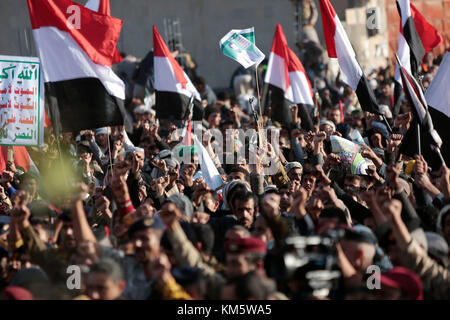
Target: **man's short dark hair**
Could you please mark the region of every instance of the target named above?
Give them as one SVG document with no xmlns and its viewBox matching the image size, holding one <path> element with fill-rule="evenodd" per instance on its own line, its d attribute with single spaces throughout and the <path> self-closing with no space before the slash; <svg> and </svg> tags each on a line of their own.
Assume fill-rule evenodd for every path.
<svg viewBox="0 0 450 320">
<path fill-rule="evenodd" d="M 232 120 L 226 119 L 222 121 L 221 122 L 219 126 L 221 128 L 227 125 L 231 125 L 234 126 L 234 122 Z"/>
<path fill-rule="evenodd" d="M 341 209 L 333 206 L 334 207 L 329 207 L 322 210 L 320 214 L 319 218 L 337 218 L 340 223 L 346 224 L 347 222 L 347 220 L 345 212 Z"/>
<path fill-rule="evenodd" d="M 361 181 L 362 179 L 362 177 L 358 175 L 352 174 L 347 174 L 345 177 L 346 180 L 357 180 Z"/>
<path fill-rule="evenodd" d="M 249 177 L 250 174 L 249 173 L 246 169 L 241 167 L 235 166 L 233 166 L 230 171 L 229 174 L 233 173 L 234 172 L 243 173 L 245 176 L 245 181 L 247 181 L 248 182 L 250 178 Z"/>
<path fill-rule="evenodd" d="M 234 205 L 237 199 L 238 200 L 242 202 L 246 202 L 250 200 L 251 199 L 253 199 L 255 204 L 255 208 L 257 205 L 257 199 L 253 193 L 246 190 L 242 191 L 240 191 L 234 194 L 232 202 L 234 207 Z"/>
<path fill-rule="evenodd" d="M 89 273 L 101 273 L 105 274 L 114 282 L 118 282 L 124 280 L 123 272 L 121 266 L 113 260 L 108 258 L 105 258 L 91 265 L 89 269 Z"/>
<path fill-rule="evenodd" d="M 219 197 L 216 191 L 212 190 L 209 190 L 204 193 L 206 194 L 210 194 L 212 198 L 215 202 L 219 201 Z"/>
<path fill-rule="evenodd" d="M 316 176 L 316 172 L 311 168 L 307 167 L 303 167 L 302 180 L 300 181 L 304 182 L 303 181 L 306 176 L 310 176 L 311 175 Z"/>
<path fill-rule="evenodd" d="M 386 79 L 382 81 L 380 87 L 384 86 L 388 85 L 386 86 L 391 86 L 391 81 L 387 79 Z"/>
<path fill-rule="evenodd" d="M 197 85 L 201 85 L 205 86 L 206 84 L 206 82 L 204 78 L 200 76 L 198 76 L 194 78 L 194 84 Z"/>
<path fill-rule="evenodd" d="M 246 300 L 251 299 L 262 300 L 266 299 L 270 291 L 266 284 L 263 280 L 256 272 L 252 271 L 244 275 L 240 275 L 232 278 L 228 281 L 228 285 L 234 285 L 234 292 L 238 300 Z"/>
<path fill-rule="evenodd" d="M 223 101 L 230 99 L 230 97 L 229 93 L 225 91 L 222 91 L 217 94 L 217 98 L 218 100 Z"/>
<path fill-rule="evenodd" d="M 214 244 L 214 232 L 211 226 L 206 224 L 197 223 L 193 223 L 192 226 L 195 233 L 198 241 L 202 244 L 202 250 L 205 254 L 210 255 L 212 251 Z"/>
</svg>

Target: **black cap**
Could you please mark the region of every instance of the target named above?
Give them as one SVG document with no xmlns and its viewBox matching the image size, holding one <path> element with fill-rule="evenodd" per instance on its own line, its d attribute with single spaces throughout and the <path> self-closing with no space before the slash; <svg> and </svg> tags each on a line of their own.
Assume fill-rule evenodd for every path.
<svg viewBox="0 0 450 320">
<path fill-rule="evenodd" d="M 135 232 L 152 228 L 157 229 L 164 230 L 165 226 L 161 219 L 157 217 L 143 217 L 138 220 L 131 225 L 128 231 L 128 235 L 130 239 L 131 238 Z"/>
<path fill-rule="evenodd" d="M 362 243 L 360 242 L 376 245 L 378 241 L 376 237 L 373 233 L 369 228 L 362 225 L 357 225 L 352 228 L 344 228 L 345 230 L 345 234 L 343 238 L 344 240 L 348 240 L 357 242 Z"/>
<path fill-rule="evenodd" d="M 200 268 L 194 267 L 189 267 L 186 266 L 182 267 L 176 267 L 171 270 L 171 272 L 177 283 L 184 287 L 187 286 L 194 284 L 201 280 L 202 276 L 202 273 Z"/>
<path fill-rule="evenodd" d="M 10 230 L 11 219 L 9 216 L 5 216 L 3 215 L 1 216 L 0 217 L 0 235 L 2 235 L 6 233 Z"/>
</svg>

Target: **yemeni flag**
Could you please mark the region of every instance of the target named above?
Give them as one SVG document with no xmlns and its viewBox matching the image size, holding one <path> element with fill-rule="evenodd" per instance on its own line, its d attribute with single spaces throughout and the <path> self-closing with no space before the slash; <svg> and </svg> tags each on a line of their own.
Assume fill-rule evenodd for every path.
<svg viewBox="0 0 450 320">
<path fill-rule="evenodd" d="M 286 125 L 292 122 L 291 113 L 289 109 L 292 104 L 297 104 L 302 127 L 306 130 L 313 130 L 313 123 L 311 119 L 310 112 L 314 105 L 312 88 L 301 62 L 294 52 L 288 46 L 287 41 L 281 25 L 277 24 L 267 68 L 265 76 L 266 90 L 266 101 L 269 101 L 269 105 L 272 109 L 272 119 Z"/>
<path fill-rule="evenodd" d="M 110 4 L 109 0 L 89 0 L 85 5 L 85 7 L 99 13 L 104 15 L 111 16 Z M 123 59 L 119 52 L 118 52 L 117 48 L 115 48 L 113 60 L 113 64 L 115 64 L 120 63 Z"/>
<path fill-rule="evenodd" d="M 397 54 L 404 68 L 416 78 L 418 74 L 418 68 L 424 55 L 443 42 L 442 35 L 430 24 L 426 20 L 420 13 L 414 5 L 410 4 L 410 0 L 397 0 L 397 7 L 401 18 Z M 395 83 L 394 98 L 395 102 L 394 115 L 398 115 L 400 106 L 399 99 L 402 92 L 402 80 L 397 63 L 395 74 Z"/>
<path fill-rule="evenodd" d="M 107 126 L 123 125 L 126 112 L 124 107 L 125 91 L 124 82 L 110 69 L 114 59 L 114 54 L 122 23 L 119 19 L 94 12 L 70 0 L 27 0 L 36 48 L 42 64 L 53 124 L 57 131 L 77 131 Z"/>
<path fill-rule="evenodd" d="M 160 119 L 183 120 L 188 108 L 190 97 L 194 94 L 193 120 L 201 120 L 203 117 L 203 108 L 201 105 L 201 97 L 189 78 L 173 56 L 155 26 L 153 26 L 154 65 L 154 69 L 155 81 L 154 85 L 156 92 L 156 117 Z"/>
<path fill-rule="evenodd" d="M 363 110 L 371 113 L 380 114 L 379 108 L 373 91 L 368 83 L 368 81 L 356 59 L 356 55 L 345 31 L 336 13 L 329 0 L 319 0 L 320 8 L 322 19 L 324 35 L 329 58 L 337 58 L 340 66 L 342 80 L 355 91 L 361 106 Z"/>
<path fill-rule="evenodd" d="M 442 140 L 438 133 L 434 128 L 433 122 L 429 112 L 427 102 L 420 86 L 417 81 L 402 65 L 398 57 L 397 58 L 400 69 L 400 73 L 404 90 L 405 96 L 413 112 L 414 117 L 409 129 L 402 141 L 400 152 L 409 156 L 413 156 L 419 153 L 418 147 L 419 145 L 417 130 L 417 122 L 420 126 L 420 145 L 422 154 L 429 164 L 434 169 L 439 169 L 442 163 L 437 152 L 442 145 Z"/>
<path fill-rule="evenodd" d="M 449 88 L 450 78 L 450 48 L 445 55 L 437 72 L 425 93 L 425 97 L 429 107 L 428 109 L 435 127 L 442 139 L 443 143 L 441 147 L 442 155 L 446 163 L 450 164 L 450 92 Z"/>
</svg>

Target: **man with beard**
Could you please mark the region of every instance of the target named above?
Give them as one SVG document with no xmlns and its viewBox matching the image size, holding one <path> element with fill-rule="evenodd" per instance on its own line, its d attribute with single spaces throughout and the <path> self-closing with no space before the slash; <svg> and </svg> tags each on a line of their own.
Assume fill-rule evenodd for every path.
<svg viewBox="0 0 450 320">
<path fill-rule="evenodd" d="M 233 215 L 237 218 L 237 222 L 249 230 L 253 228 L 255 217 L 257 211 L 256 208 L 257 204 L 256 203 L 255 198 L 252 192 L 243 191 L 235 194 L 233 201 L 232 210 Z"/>
</svg>

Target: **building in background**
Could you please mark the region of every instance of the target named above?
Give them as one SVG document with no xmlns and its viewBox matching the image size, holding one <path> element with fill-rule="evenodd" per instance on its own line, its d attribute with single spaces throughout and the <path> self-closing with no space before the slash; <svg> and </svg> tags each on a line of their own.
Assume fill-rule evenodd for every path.
<svg viewBox="0 0 450 320">
<path fill-rule="evenodd" d="M 281 22 L 289 44 L 295 48 L 297 35 L 302 36 L 298 29 L 302 22 L 297 20 L 295 14 L 295 3 L 301 4 L 302 0 L 295 1 L 291 0 L 182 0 L 110 0 L 112 15 L 124 21 L 121 37 L 118 46 L 119 50 L 140 58 L 144 57 L 148 51 L 152 49 L 152 26 L 156 25 L 164 37 L 164 19 L 178 19 L 180 24 L 181 37 L 184 48 L 192 55 L 198 66 L 197 73 L 206 78 L 212 87 L 217 88 L 228 87 L 232 72 L 238 67 L 237 63 L 225 57 L 219 48 L 219 39 L 231 29 L 241 29 L 254 26 L 257 46 L 268 56 L 276 24 Z M 367 71 L 371 68 L 386 65 L 388 55 L 396 51 L 398 34 L 399 19 L 394 0 L 334 0 L 332 2 L 348 35 L 363 68 Z M 0 28 L 2 32 L 0 39 L 0 54 L 30 56 L 35 54 L 27 7 L 25 0 L 0 0 Z M 445 40 L 445 45 L 449 47 L 450 23 L 450 0 L 411 0 L 425 16 L 440 31 Z M 378 28 L 367 29 L 368 9 L 372 8 L 376 11 Z M 324 45 L 320 14 L 320 10 L 314 26 L 321 44 Z M 297 15 L 302 18 L 301 6 Z M 87 0 L 76 0 L 83 5 Z M 318 9 L 318 0 L 313 0 Z M 444 51 L 444 46 L 439 50 Z"/>
</svg>

